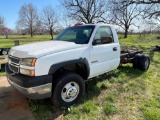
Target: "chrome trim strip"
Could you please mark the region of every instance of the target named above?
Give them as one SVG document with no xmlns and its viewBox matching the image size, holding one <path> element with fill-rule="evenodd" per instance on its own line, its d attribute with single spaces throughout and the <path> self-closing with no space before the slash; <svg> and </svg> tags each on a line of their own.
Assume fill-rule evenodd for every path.
<svg viewBox="0 0 160 120">
<path fill-rule="evenodd" d="M 13 56 L 9 55 L 9 59 L 11 56 L 11 58 L 19 60 L 18 66 L 19 64 L 20 66 L 20 63 L 21 59 Z M 18 63 L 12 62 L 16 64 Z"/>
<path fill-rule="evenodd" d="M 34 70 L 36 68 L 34 67 L 28 66 L 20 65 L 20 68 L 31 70 Z"/>
<path fill-rule="evenodd" d="M 11 63 L 10 65 L 17 67 L 18 67 L 20 66 L 16 66 L 16 65 Z"/>
<path fill-rule="evenodd" d="M 21 59 L 10 55 L 8 56 L 16 59 L 20 59 L 19 60 Z"/>
</svg>

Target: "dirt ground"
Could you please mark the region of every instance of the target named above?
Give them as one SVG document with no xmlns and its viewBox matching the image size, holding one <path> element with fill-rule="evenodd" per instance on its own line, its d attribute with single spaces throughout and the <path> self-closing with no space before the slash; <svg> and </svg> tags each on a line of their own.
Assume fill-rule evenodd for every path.
<svg viewBox="0 0 160 120">
<path fill-rule="evenodd" d="M 5 63 L 9 60 L 6 58 L 4 58 L 0 56 L 0 63 Z"/>
<path fill-rule="evenodd" d="M 29 106 L 26 100 L 26 98 L 13 89 L 9 84 L 6 78 L 7 77 L 0 77 L 0 119 L 3 120 L 34 120 L 34 118 L 31 111 L 30 112 Z"/>
</svg>

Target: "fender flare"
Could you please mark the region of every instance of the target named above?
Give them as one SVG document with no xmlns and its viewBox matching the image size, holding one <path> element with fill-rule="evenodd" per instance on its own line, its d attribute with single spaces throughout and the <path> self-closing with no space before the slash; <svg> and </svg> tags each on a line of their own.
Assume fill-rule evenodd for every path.
<svg viewBox="0 0 160 120">
<path fill-rule="evenodd" d="M 75 64 L 79 64 L 83 63 L 85 66 L 87 70 L 87 79 L 89 77 L 90 73 L 90 69 L 88 61 L 86 58 L 78 58 L 80 59 L 75 59 L 62 62 L 54 64 L 50 67 L 48 74 L 52 74 L 52 75 L 58 70 L 61 68 L 66 67 L 64 66 Z"/>
</svg>

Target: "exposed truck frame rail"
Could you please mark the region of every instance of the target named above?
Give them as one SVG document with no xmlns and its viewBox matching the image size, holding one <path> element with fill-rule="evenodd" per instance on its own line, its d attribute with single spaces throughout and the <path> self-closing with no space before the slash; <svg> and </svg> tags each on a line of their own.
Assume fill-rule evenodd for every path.
<svg viewBox="0 0 160 120">
<path fill-rule="evenodd" d="M 132 48 L 130 49 L 122 50 L 121 53 L 120 60 L 120 64 L 132 63 L 133 64 L 133 68 L 138 69 L 142 71 L 144 71 L 148 70 L 150 63 L 150 59 L 148 55 L 141 54 L 144 52 L 142 50 L 138 50 L 134 48 Z"/>
<path fill-rule="evenodd" d="M 121 51 L 121 55 L 120 60 L 121 58 L 120 62 L 121 64 L 132 63 L 133 63 L 133 61 L 136 55 L 138 54 L 142 54 L 144 52 L 141 50 L 133 49 L 132 47 L 132 49 L 128 49 L 124 50 Z"/>
</svg>

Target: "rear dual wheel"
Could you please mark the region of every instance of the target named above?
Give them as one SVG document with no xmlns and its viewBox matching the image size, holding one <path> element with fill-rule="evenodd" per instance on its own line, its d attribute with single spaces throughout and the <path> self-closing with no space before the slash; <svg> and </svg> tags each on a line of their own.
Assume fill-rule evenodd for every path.
<svg viewBox="0 0 160 120">
<path fill-rule="evenodd" d="M 136 54 L 133 60 L 133 68 L 140 69 L 138 70 L 144 71 L 148 70 L 150 63 L 150 59 L 148 55 L 137 54 L 137 56 Z"/>
</svg>

